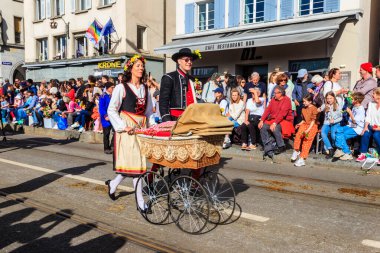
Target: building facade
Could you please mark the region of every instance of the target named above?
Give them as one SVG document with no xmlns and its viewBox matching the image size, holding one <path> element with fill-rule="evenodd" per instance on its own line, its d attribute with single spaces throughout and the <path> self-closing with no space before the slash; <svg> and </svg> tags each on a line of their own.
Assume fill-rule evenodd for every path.
<svg viewBox="0 0 380 253">
<path fill-rule="evenodd" d="M 154 48 L 164 44 L 167 39 L 167 34 L 175 34 L 174 25 L 166 26 L 162 21 L 168 8 L 174 4 L 175 0 L 163 0 L 155 1 L 143 0 L 139 1 L 121 0 L 29 0 L 24 3 L 25 15 L 25 35 L 28 39 L 25 44 L 25 66 L 27 70 L 27 77 L 37 81 L 53 79 L 64 80 L 83 77 L 85 79 L 91 74 L 98 76 L 106 74 L 114 77 L 123 71 L 123 64 L 126 59 L 136 53 L 144 55 L 147 60 L 147 72 L 151 72 L 153 77 L 160 78 L 165 69 L 165 57 L 154 52 Z M 111 35 L 104 37 L 99 45 L 95 46 L 84 34 L 95 19 L 103 27 L 111 18 L 115 29 Z"/>
<path fill-rule="evenodd" d="M 358 70 L 361 63 L 369 61 L 377 65 L 379 61 L 380 1 L 374 0 L 211 0 L 207 1 L 179 0 L 177 4 L 176 35 L 171 42 L 155 50 L 159 53 L 173 53 L 183 47 L 189 47 L 193 49 L 199 49 L 203 55 L 202 59 L 194 63 L 193 74 L 200 78 L 206 78 L 216 71 L 242 75 L 246 77 L 254 71 L 260 72 L 264 81 L 273 70 L 286 71 L 295 73 L 301 68 L 307 68 L 312 74 L 319 73 L 332 67 L 339 67 L 344 75 L 340 83 L 346 87 L 352 87 L 359 78 Z"/>
<path fill-rule="evenodd" d="M 11 83 L 17 78 L 21 80 L 25 80 L 25 68 L 22 67 L 24 63 L 24 44 L 25 40 L 24 31 L 24 25 L 23 0 L 2 0 L 0 3 L 0 82 L 2 82 L 6 79 L 9 79 Z"/>
</svg>

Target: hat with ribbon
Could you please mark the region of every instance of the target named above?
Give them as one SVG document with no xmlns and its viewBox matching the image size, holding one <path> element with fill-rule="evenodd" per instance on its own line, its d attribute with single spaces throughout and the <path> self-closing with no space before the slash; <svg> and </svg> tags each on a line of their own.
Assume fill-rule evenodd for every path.
<svg viewBox="0 0 380 253">
<path fill-rule="evenodd" d="M 191 51 L 191 49 L 187 48 L 183 48 L 179 50 L 180 51 L 172 55 L 172 60 L 176 62 L 177 62 L 178 59 L 185 56 L 190 57 L 194 60 L 193 61 L 201 58 L 201 56 L 199 50 Z"/>
</svg>

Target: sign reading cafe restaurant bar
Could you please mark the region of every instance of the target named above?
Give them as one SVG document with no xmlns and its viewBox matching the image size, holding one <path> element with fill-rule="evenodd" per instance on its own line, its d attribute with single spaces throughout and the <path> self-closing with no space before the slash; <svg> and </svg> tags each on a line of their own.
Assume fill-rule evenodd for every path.
<svg viewBox="0 0 380 253">
<path fill-rule="evenodd" d="M 224 50 L 235 49 L 242 48 L 253 47 L 254 45 L 254 41 L 252 40 L 244 40 L 242 41 L 231 42 L 223 43 L 219 43 L 207 44 L 203 46 L 203 50 L 201 48 L 201 51 L 209 51 Z"/>
</svg>

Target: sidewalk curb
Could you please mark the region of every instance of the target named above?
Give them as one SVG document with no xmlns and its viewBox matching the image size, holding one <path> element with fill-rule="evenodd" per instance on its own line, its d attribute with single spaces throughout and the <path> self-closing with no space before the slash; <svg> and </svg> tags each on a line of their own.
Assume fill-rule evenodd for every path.
<svg viewBox="0 0 380 253">
<path fill-rule="evenodd" d="M 24 134 L 48 137 L 56 139 L 67 140 L 76 140 L 84 143 L 95 144 L 103 144 L 103 134 L 91 131 L 80 133 L 74 130 L 62 130 L 42 128 L 27 126 L 22 126 L 14 124 L 8 124 L 4 127 L 7 132 L 20 133 Z M 347 169 L 353 169 L 357 170 L 360 169 L 359 163 L 355 162 L 355 160 L 348 161 L 332 160 L 325 159 L 324 155 L 312 153 L 310 155 L 306 162 L 308 166 L 322 166 L 330 168 Z M 222 150 L 222 156 L 229 158 L 238 158 L 246 160 L 253 160 L 261 161 L 263 158 L 263 152 L 258 149 L 253 151 L 242 151 L 239 146 L 234 145 L 231 148 Z M 275 156 L 275 162 L 290 162 L 291 153 L 289 149 L 287 152 Z"/>
</svg>

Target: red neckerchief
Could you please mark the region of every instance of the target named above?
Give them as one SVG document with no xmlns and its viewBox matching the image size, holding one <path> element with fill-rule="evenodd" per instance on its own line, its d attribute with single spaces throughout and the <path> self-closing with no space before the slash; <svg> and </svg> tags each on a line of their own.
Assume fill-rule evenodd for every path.
<svg viewBox="0 0 380 253">
<path fill-rule="evenodd" d="M 188 83 L 186 84 L 188 85 L 186 95 L 186 106 L 188 106 L 194 103 L 194 98 L 191 85 L 190 80 L 188 77 L 182 70 L 179 69 L 177 70 L 180 75 L 183 76 L 183 77 L 188 79 Z"/>
</svg>

